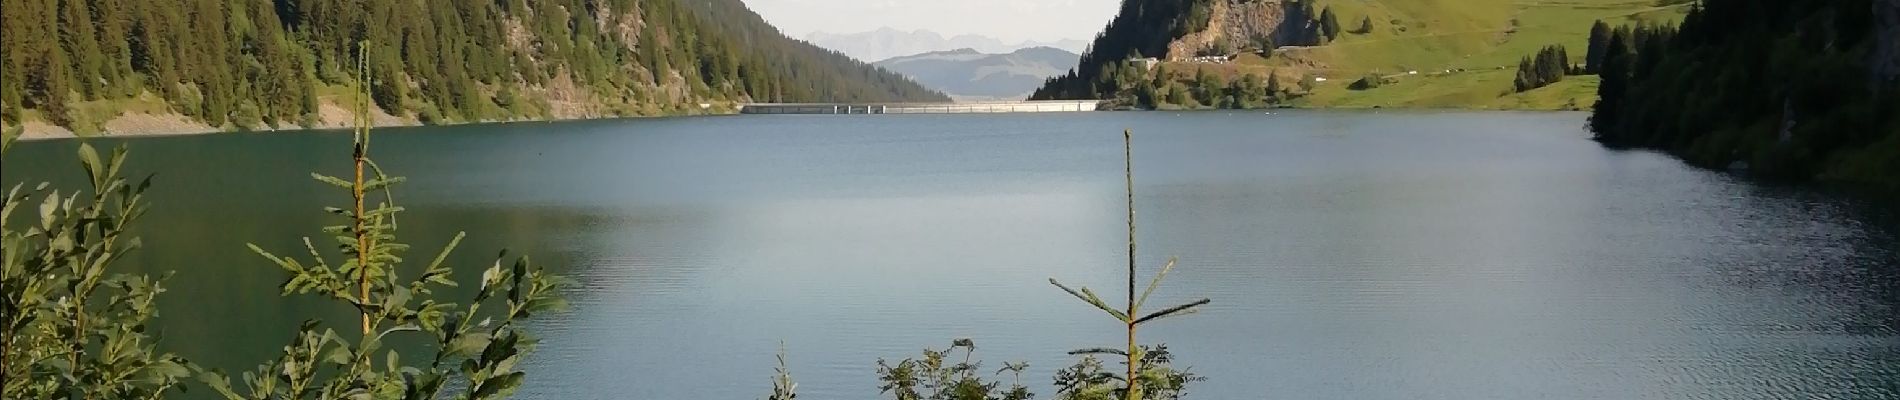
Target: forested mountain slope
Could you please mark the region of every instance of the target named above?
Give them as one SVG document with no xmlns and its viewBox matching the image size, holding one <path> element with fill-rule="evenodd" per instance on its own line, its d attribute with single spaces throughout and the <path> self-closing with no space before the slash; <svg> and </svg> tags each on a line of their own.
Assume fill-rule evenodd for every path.
<svg viewBox="0 0 1900 400">
<path fill-rule="evenodd" d="M 784 76 L 796 85 L 782 86 L 773 101 L 783 102 L 938 101 L 949 101 L 946 96 L 918 85 L 902 76 L 854 59 L 842 53 L 785 36 L 761 16 L 744 5 L 742 0 L 677 0 L 684 2 L 703 21 L 715 21 L 709 28 L 747 49 L 766 62 L 756 67 Z"/>
<path fill-rule="evenodd" d="M 1608 38 L 1602 70 L 1601 98 L 1590 121 L 1598 140 L 1610 145 L 1662 149 L 1704 166 L 1750 170 L 1758 174 L 1804 179 L 1809 177 L 1900 185 L 1900 86 L 1894 68 L 1900 61 L 1900 5 L 1890 0 L 1790 0 L 1770 2 L 1747 0 L 1708 0 L 1684 20 L 1680 27 L 1649 27 L 1619 30 Z"/>
<path fill-rule="evenodd" d="M 12 126 L 26 120 L 49 122 L 83 132 L 95 131 L 123 113 L 179 114 L 222 129 L 334 125 L 351 120 L 343 105 L 350 104 L 359 50 L 366 50 L 375 104 L 389 115 L 382 118 L 427 123 L 712 112 L 743 101 L 913 101 L 946 99 L 897 75 L 784 36 L 735 0 L 418 0 L 396 1 L 322 0 L 6 0 L 0 28 L 0 116 Z"/>
</svg>

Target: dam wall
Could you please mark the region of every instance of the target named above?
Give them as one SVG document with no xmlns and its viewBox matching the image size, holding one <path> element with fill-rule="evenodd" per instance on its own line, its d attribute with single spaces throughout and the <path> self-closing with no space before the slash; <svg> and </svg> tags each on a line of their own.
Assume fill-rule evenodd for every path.
<svg viewBox="0 0 1900 400">
<path fill-rule="evenodd" d="M 976 102 L 958 103 L 870 103 L 856 104 L 834 103 L 770 103 L 747 104 L 741 107 L 741 114 L 811 114 L 834 115 L 869 114 L 938 114 L 1081 112 L 1096 111 L 1099 100 L 1058 100 L 1051 101 Z"/>
</svg>

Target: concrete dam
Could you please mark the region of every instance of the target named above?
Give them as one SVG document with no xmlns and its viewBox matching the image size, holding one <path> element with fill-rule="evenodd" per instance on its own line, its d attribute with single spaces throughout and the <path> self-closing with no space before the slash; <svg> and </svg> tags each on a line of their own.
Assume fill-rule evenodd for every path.
<svg viewBox="0 0 1900 400">
<path fill-rule="evenodd" d="M 811 114 L 834 115 L 865 114 L 942 114 L 1079 112 L 1096 111 L 1099 100 L 1055 100 L 1051 101 L 1018 101 L 950 103 L 876 103 L 854 104 L 832 103 L 769 103 L 747 104 L 741 107 L 741 114 Z"/>
</svg>

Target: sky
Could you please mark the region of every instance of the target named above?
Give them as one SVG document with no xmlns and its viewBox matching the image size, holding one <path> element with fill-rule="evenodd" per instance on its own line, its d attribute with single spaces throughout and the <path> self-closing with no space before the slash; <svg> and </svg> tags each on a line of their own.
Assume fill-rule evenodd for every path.
<svg viewBox="0 0 1900 400">
<path fill-rule="evenodd" d="M 1120 0 L 742 0 L 789 36 L 802 37 L 816 31 L 835 33 L 856 33 L 887 27 L 908 31 L 920 29 L 934 31 L 945 35 L 976 34 L 1010 41 L 1076 39 L 1090 39 L 1113 17 Z"/>
</svg>

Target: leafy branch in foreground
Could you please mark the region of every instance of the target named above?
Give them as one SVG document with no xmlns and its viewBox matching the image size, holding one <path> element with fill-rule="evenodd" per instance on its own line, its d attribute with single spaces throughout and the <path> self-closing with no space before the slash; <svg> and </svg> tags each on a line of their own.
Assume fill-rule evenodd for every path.
<svg viewBox="0 0 1900 400">
<path fill-rule="evenodd" d="M 128 227 L 144 213 L 143 194 L 150 184 L 150 177 L 134 184 L 118 176 L 127 152 L 121 147 L 104 160 L 92 146 L 82 143 L 77 153 L 93 191 L 63 196 L 43 182 L 25 193 L 18 184 L 9 190 L 0 209 L 0 261 L 0 295 L 0 393 L 0 399 L 43 399 L 64 398 L 105 399 L 160 398 L 189 374 L 184 358 L 155 350 L 157 339 L 147 335 L 147 326 L 157 315 L 154 299 L 164 290 L 159 280 L 140 275 L 111 273 L 110 266 L 141 245 L 138 238 L 127 235 Z M 37 208 L 38 220 L 21 231 L 14 229 L 12 215 L 36 196 L 41 198 Z"/>
<path fill-rule="evenodd" d="M 1028 367 L 1028 363 L 1005 363 L 1005 367 L 996 371 L 996 376 L 1006 372 L 1013 372 L 1016 379 L 1009 389 L 999 390 L 1001 382 L 985 381 L 981 373 L 981 362 L 971 360 L 976 347 L 972 339 L 958 339 L 946 350 L 923 349 L 922 359 L 905 359 L 892 364 L 880 358 L 878 365 L 881 392 L 893 395 L 896 400 L 1027 400 L 1034 397 L 1021 382 L 1019 374 Z M 952 363 L 948 358 L 958 349 L 964 352 L 962 361 Z"/>
<path fill-rule="evenodd" d="M 362 335 L 353 343 L 317 321 L 307 321 L 281 357 L 242 375 L 248 390 L 240 394 L 226 377 L 206 372 L 200 378 L 227 399 L 436 399 L 455 389 L 455 399 L 492 399 L 508 397 L 523 381 L 525 373 L 516 368 L 537 341 L 519 324 L 536 315 L 565 307 L 556 294 L 564 282 L 533 267 L 525 256 L 506 264 L 506 253 L 481 275 L 479 288 L 465 304 L 442 299 L 436 291 L 458 286 L 446 261 L 464 236 L 459 233 L 409 279 L 402 278 L 403 253 L 410 247 L 396 240 L 396 215 L 402 211 L 388 191 L 403 178 L 387 176 L 368 156 L 370 142 L 368 93 L 362 94 L 357 105 L 358 125 L 351 156 L 355 167 L 353 181 L 313 173 L 314 179 L 349 192 L 354 203 L 350 208 L 327 207 L 326 211 L 342 218 L 343 224 L 323 228 L 346 258 L 337 264 L 327 260 L 309 237 L 302 241 L 308 260 L 279 256 L 252 244 L 250 248 L 290 274 L 282 289 L 284 294 L 314 294 L 345 302 L 360 313 Z M 431 345 L 423 363 L 405 362 L 396 351 L 382 348 L 390 339 L 415 336 Z M 372 208 L 365 203 L 376 196 L 381 200 Z M 368 66 L 359 66 L 367 80 Z"/>
<path fill-rule="evenodd" d="M 1121 378 L 1108 371 L 1096 356 L 1102 354 L 1123 355 L 1125 351 L 1117 349 L 1082 349 L 1069 354 L 1084 356 L 1075 364 L 1056 373 L 1055 383 L 1062 398 L 1072 400 L 1112 400 L 1127 392 L 1120 386 Z M 1187 383 L 1203 381 L 1207 378 L 1182 370 L 1175 370 L 1172 366 L 1173 357 L 1165 345 L 1141 346 L 1141 368 L 1138 374 L 1143 392 L 1149 397 L 1175 399 L 1182 397 Z"/>
<path fill-rule="evenodd" d="M 1180 397 L 1185 382 L 1200 380 L 1191 374 L 1171 369 L 1171 357 L 1167 356 L 1164 345 L 1154 347 L 1157 355 L 1148 354 L 1150 348 L 1137 344 L 1137 332 L 1139 325 L 1161 319 L 1193 313 L 1212 301 L 1206 298 L 1142 314 L 1145 303 L 1177 262 L 1172 258 L 1136 297 L 1136 250 L 1134 192 L 1132 169 L 1132 132 L 1124 131 L 1125 157 L 1128 204 L 1128 236 L 1127 301 L 1125 309 L 1118 309 L 1108 304 L 1089 288 L 1074 289 L 1052 278 L 1050 282 L 1055 286 L 1117 319 L 1125 325 L 1127 341 L 1125 349 L 1103 348 L 1078 350 L 1070 354 L 1086 356 L 1081 363 L 1067 370 L 1086 377 L 1068 380 L 1075 385 L 1065 386 L 1061 394 L 1070 399 L 1090 399 L 1105 398 L 1107 392 L 1118 390 L 1123 394 L 1122 400 L 1141 400 L 1147 392 L 1153 392 L 1154 397 L 1171 399 Z M 1119 376 L 1102 372 L 1099 362 L 1091 363 L 1093 355 L 1118 355 L 1125 360 L 1126 372 Z M 1058 383 L 1064 383 L 1063 375 L 1058 375 Z"/>
</svg>

